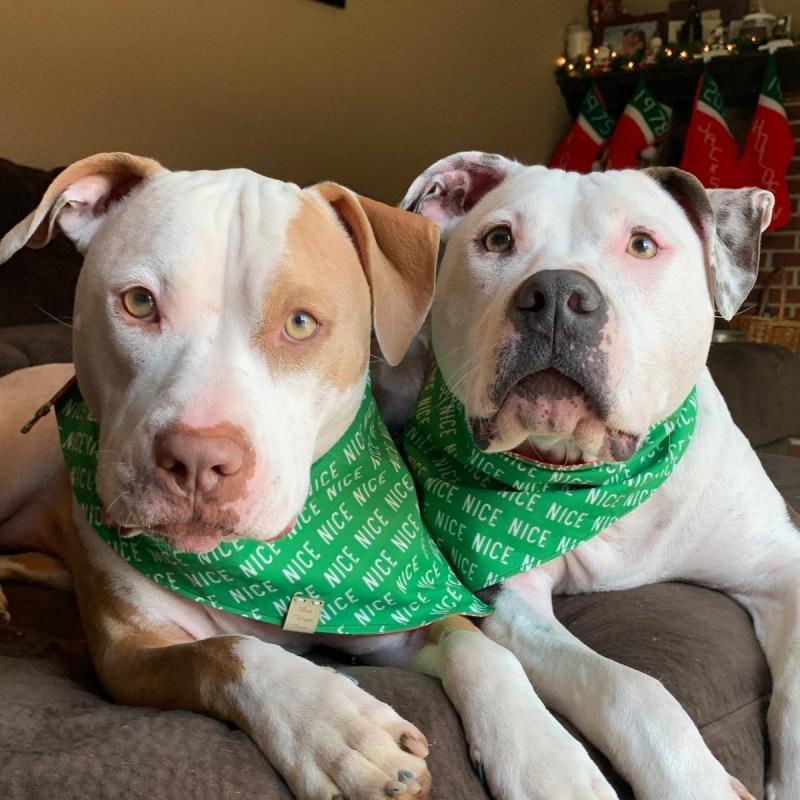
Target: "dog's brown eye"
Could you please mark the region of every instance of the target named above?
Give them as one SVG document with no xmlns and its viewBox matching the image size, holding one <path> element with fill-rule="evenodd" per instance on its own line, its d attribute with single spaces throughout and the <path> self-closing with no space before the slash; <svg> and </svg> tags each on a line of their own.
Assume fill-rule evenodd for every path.
<svg viewBox="0 0 800 800">
<path fill-rule="evenodd" d="M 491 229 L 484 237 L 483 242 L 484 247 L 490 252 L 501 253 L 509 251 L 513 245 L 513 237 L 510 228 L 504 224 Z"/>
<path fill-rule="evenodd" d="M 155 315 L 156 311 L 156 304 L 155 299 L 150 291 L 143 287 L 136 286 L 130 289 L 125 292 L 122 297 L 123 306 L 130 315 L 137 319 L 145 319 Z"/>
<path fill-rule="evenodd" d="M 318 321 L 310 314 L 304 311 L 297 311 L 292 313 L 285 323 L 284 329 L 287 335 L 293 340 L 300 341 L 308 339 L 316 332 L 319 327 Z"/>
<path fill-rule="evenodd" d="M 655 241 L 648 235 L 641 233 L 634 233 L 630 239 L 627 248 L 627 253 L 639 259 L 649 259 L 654 257 L 658 253 L 659 248 Z"/>
</svg>

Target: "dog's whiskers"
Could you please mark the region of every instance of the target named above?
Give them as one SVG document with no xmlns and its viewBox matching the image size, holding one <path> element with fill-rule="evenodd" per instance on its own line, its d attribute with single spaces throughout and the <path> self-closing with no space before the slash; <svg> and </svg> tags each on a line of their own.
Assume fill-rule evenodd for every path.
<svg viewBox="0 0 800 800">
<path fill-rule="evenodd" d="M 68 328 L 73 329 L 73 325 L 57 317 L 42 307 L 37 304 L 36 308 L 43 313 L 48 317 L 54 321 Z"/>
</svg>

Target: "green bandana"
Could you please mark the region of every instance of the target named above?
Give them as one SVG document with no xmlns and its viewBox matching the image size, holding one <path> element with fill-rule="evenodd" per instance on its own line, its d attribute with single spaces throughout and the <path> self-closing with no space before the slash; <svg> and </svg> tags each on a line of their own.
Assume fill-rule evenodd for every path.
<svg viewBox="0 0 800 800">
<path fill-rule="evenodd" d="M 76 387 L 59 399 L 56 410 L 62 450 L 74 493 L 93 529 L 132 567 L 165 588 L 214 608 L 295 630 L 353 634 L 383 633 L 420 627 L 452 614 L 485 615 L 491 610 L 464 588 L 432 541 L 421 520 L 413 481 L 381 420 L 368 386 L 355 419 L 338 443 L 312 465 L 310 494 L 291 534 L 270 543 L 244 539 L 223 543 L 207 554 L 176 552 L 166 541 L 141 534 L 127 538 L 101 523 L 102 506 L 96 491 L 98 428 Z M 298 603 L 315 611 L 309 625 L 289 626 L 287 618 L 298 611 Z"/>
<path fill-rule="evenodd" d="M 572 550 L 599 533 L 642 504 L 669 477 L 690 442 L 696 423 L 696 389 L 692 390 L 681 406 L 670 416 L 653 427 L 632 457 L 624 462 L 558 467 L 535 463 L 512 453 L 485 453 L 476 446 L 466 422 L 463 406 L 450 393 L 437 367 L 423 390 L 414 414 L 405 429 L 405 451 L 423 497 L 423 517 L 434 538 L 466 586 L 473 592 L 531 569 Z"/>
</svg>

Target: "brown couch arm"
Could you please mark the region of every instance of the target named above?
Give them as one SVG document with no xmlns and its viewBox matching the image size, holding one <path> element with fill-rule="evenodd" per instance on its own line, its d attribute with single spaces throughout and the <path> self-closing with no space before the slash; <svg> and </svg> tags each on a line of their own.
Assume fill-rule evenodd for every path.
<svg viewBox="0 0 800 800">
<path fill-rule="evenodd" d="M 770 344 L 734 343 L 712 344 L 707 365 L 730 410 L 735 423 L 742 429 L 754 448 L 770 447 L 782 442 L 781 451 L 788 453 L 788 438 L 800 436 L 800 359 L 788 350 Z"/>
</svg>

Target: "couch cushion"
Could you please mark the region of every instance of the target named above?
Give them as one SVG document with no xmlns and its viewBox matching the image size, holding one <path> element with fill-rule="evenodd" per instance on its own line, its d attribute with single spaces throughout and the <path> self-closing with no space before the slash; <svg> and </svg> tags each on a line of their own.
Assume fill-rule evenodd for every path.
<svg viewBox="0 0 800 800">
<path fill-rule="evenodd" d="M 64 363 L 72 361 L 72 328 L 67 325 L 52 323 L 44 324 L 0 327 L 0 376 L 12 370 L 4 367 L 11 362 L 3 358 L 4 347 L 12 349 L 24 358 L 24 363 L 11 367 L 31 366 L 50 363 Z"/>
<path fill-rule="evenodd" d="M 216 800 L 251 797 L 263 800 L 291 800 L 291 794 L 246 735 L 216 720 L 189 712 L 122 707 L 111 703 L 98 684 L 91 667 L 72 596 L 49 590 L 8 584 L 7 588 L 13 624 L 0 632 L 0 778 L 3 800 L 38 800 L 45 797 L 73 800 L 91 798 L 168 797 Z M 392 705 L 426 732 L 433 747 L 429 763 L 438 785 L 434 797 L 464 800 L 488 800 L 472 770 L 458 718 L 434 678 L 402 670 L 349 665 L 346 670 L 361 686 Z"/>
<path fill-rule="evenodd" d="M 0 326 L 45 322 L 53 317 L 65 321 L 71 318 L 75 285 L 82 259 L 70 242 L 62 235 L 41 250 L 22 249 L 0 270 Z M 19 165 L 0 158 L 0 237 L 26 216 L 38 203 L 45 190 L 60 169 L 45 171 Z"/>
<path fill-rule="evenodd" d="M 187 712 L 119 707 L 109 702 L 96 682 L 85 648 L 72 598 L 53 591 L 9 584 L 7 588 L 13 624 L 0 632 L 0 747 L 0 782 L 8 798 L 23 800 L 52 796 L 65 800 L 142 796 L 212 798 L 256 796 L 269 800 L 288 800 L 287 790 L 246 736 L 217 721 Z M 713 591 L 679 584 L 660 584 L 630 591 L 556 598 L 557 616 L 582 640 L 605 655 L 657 676 L 678 698 L 701 729 L 712 750 L 759 798 L 763 796 L 764 710 L 769 691 L 769 674 L 746 613 L 729 599 Z M 347 666 L 362 686 L 388 702 L 427 733 L 433 746 L 430 762 L 435 782 L 434 799 L 487 800 L 472 772 L 460 724 L 436 680 L 407 671 Z M 619 790 L 621 800 L 633 800 L 630 791 L 611 771 L 606 760 L 589 748 Z"/>
<path fill-rule="evenodd" d="M 686 584 L 664 583 L 626 591 L 555 598 L 556 614 L 570 631 L 601 654 L 658 678 L 678 700 L 698 727 L 711 750 L 729 771 L 743 782 L 757 798 L 762 798 L 765 760 L 765 714 L 771 688 L 769 670 L 746 611 L 719 592 Z M 615 779 L 621 800 L 634 797 L 628 787 Z"/>
<path fill-rule="evenodd" d="M 794 509 L 800 511 L 800 458 L 791 456 L 759 453 L 759 457 L 768 475 L 786 500 Z"/>
<path fill-rule="evenodd" d="M 0 328 L 0 377 L 15 370 L 29 366 L 30 363 L 26 355 L 21 350 L 2 340 L 2 328 Z"/>
<path fill-rule="evenodd" d="M 800 359 L 788 350 L 772 345 L 743 342 L 712 344 L 708 360 L 709 369 L 727 404 L 736 423 L 756 448 L 774 443 L 787 438 L 800 435 Z"/>
</svg>

